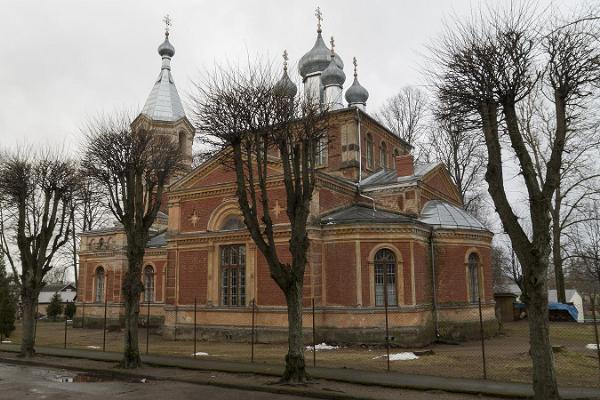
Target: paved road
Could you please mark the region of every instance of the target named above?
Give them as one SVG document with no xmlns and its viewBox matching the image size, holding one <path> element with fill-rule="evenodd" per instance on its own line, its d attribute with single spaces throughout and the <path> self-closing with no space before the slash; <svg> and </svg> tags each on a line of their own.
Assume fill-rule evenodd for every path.
<svg viewBox="0 0 600 400">
<path fill-rule="evenodd" d="M 300 400 L 300 397 L 257 392 L 249 392 L 233 389 L 228 389 L 210 386 L 161 381 L 132 382 L 114 381 L 98 381 L 94 378 L 86 375 L 79 375 L 71 371 L 34 367 L 0 364 L 0 399 L 7 400 L 39 399 L 48 400 L 88 400 L 124 399 L 133 400 L 150 399 L 154 400 L 167 399 L 175 400 L 200 399 L 222 400 L 229 399 L 260 400 Z"/>
</svg>

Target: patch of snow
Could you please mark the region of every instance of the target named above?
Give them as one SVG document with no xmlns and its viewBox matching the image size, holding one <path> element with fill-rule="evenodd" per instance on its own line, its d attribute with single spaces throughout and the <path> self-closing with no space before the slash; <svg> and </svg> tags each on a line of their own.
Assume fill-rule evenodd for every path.
<svg viewBox="0 0 600 400">
<path fill-rule="evenodd" d="M 205 352 L 197 352 L 194 354 L 193 352 L 192 356 L 208 356 L 209 354 Z"/>
<path fill-rule="evenodd" d="M 389 359 L 391 361 L 405 361 L 418 359 L 419 357 L 412 352 L 400 352 L 402 353 L 398 353 L 390 354 Z M 387 355 L 381 355 L 383 356 L 377 356 L 372 359 L 387 358 Z"/>
<path fill-rule="evenodd" d="M 329 350 L 335 350 L 339 349 L 339 346 L 335 346 L 329 345 L 324 342 L 320 344 L 318 344 L 314 346 L 316 351 Z M 306 346 L 306 350 L 309 351 L 313 351 L 313 346 Z"/>
<path fill-rule="evenodd" d="M 586 347 L 586 349 L 592 350 L 596 350 L 598 349 L 598 345 L 596 344 L 587 344 Z"/>
<path fill-rule="evenodd" d="M 4 344 L 9 344 L 13 342 L 10 340 L 2 340 L 3 345 Z"/>
<path fill-rule="evenodd" d="M 100 346 L 87 346 L 88 349 L 100 349 Z"/>
</svg>

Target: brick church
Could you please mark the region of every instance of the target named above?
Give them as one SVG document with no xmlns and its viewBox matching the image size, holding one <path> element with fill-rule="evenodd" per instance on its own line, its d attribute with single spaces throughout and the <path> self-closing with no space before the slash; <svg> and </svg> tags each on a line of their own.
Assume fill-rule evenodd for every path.
<svg viewBox="0 0 600 400">
<path fill-rule="evenodd" d="M 484 319 L 491 329 L 495 324 L 491 276 L 491 233 L 462 207 L 461 197 L 443 164 L 415 164 L 410 145 L 384 127 L 367 110 L 368 91 L 359 83 L 355 58 L 353 83 L 344 91 L 345 76 L 341 57 L 324 43 L 319 22 L 315 44 L 297 63 L 305 96 L 330 105 L 329 139 L 319 153 L 317 182 L 311 206 L 309 235 L 311 246 L 305 277 L 304 302 L 307 307 L 314 301 L 319 340 L 346 342 L 382 341 L 385 320 L 385 305 L 387 297 L 389 327 L 400 344 L 427 344 L 437 335 L 464 339 L 478 329 L 478 299 L 482 303 Z M 167 35 L 157 50 L 162 59 L 161 70 L 140 115 L 131 123 L 134 130 L 141 126 L 176 139 L 191 169 L 173 181 L 168 191 L 165 212 L 159 214 L 146 250 L 142 280 L 144 284 L 143 316 L 149 303 L 151 324 L 166 337 L 190 335 L 194 318 L 194 302 L 197 306 L 196 320 L 202 337 L 248 339 L 254 303 L 258 311 L 255 319 L 260 340 L 286 339 L 287 319 L 284 296 L 270 276 L 267 263 L 250 238 L 238 208 L 234 172 L 224 167 L 218 154 L 191 170 L 194 129 L 185 113 L 171 74 L 171 60 L 176 52 Z M 125 234 L 119 226 L 82 233 L 76 326 L 101 326 L 106 301 L 110 325 L 122 322 L 121 281 L 126 267 Z M 285 191 L 282 182 L 274 184 L 270 193 L 271 213 L 278 228 L 279 253 L 286 255 L 289 237 L 286 232 Z M 294 94 L 298 89 L 287 74 L 287 67 L 278 85 Z M 311 327 L 312 314 L 305 312 L 304 326 Z M 273 174 L 282 174 L 275 164 Z"/>
</svg>

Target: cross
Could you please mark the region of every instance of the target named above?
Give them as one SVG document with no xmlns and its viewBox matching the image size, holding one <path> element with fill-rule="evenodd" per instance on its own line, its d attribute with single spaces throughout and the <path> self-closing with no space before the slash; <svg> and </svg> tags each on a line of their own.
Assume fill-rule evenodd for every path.
<svg viewBox="0 0 600 400">
<path fill-rule="evenodd" d="M 330 41 L 332 52 L 334 52 L 335 43 L 334 38 L 335 37 L 331 36 Z"/>
<path fill-rule="evenodd" d="M 168 14 L 163 18 L 163 22 L 165 23 L 165 33 L 168 35 L 170 27 L 172 26 L 172 21 L 169 15 Z"/>
<path fill-rule="evenodd" d="M 273 211 L 276 217 L 279 218 L 280 215 L 283 210 L 283 209 L 279 204 L 278 200 L 276 200 L 275 205 L 273 209 Z"/>
<path fill-rule="evenodd" d="M 321 32 L 321 23 L 323 19 L 321 9 L 320 11 L 320 7 L 317 6 L 316 10 L 315 11 L 315 15 L 317 18 L 318 23 L 317 24 L 318 29 L 316 30 L 319 32 Z"/>
<path fill-rule="evenodd" d="M 198 223 L 200 218 L 196 210 L 194 209 L 193 213 L 190 217 L 189 220 L 192 224 L 195 228 L 197 224 Z"/>
<path fill-rule="evenodd" d="M 354 77 L 357 77 L 357 61 L 356 57 L 353 57 L 354 73 Z"/>
<path fill-rule="evenodd" d="M 283 53 L 284 65 L 284 71 L 287 71 L 288 57 L 287 49 L 286 51 L 285 49 Z"/>
</svg>

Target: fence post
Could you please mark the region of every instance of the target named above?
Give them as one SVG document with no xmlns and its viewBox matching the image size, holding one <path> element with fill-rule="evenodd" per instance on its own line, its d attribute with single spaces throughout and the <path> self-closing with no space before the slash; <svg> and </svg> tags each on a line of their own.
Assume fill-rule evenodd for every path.
<svg viewBox="0 0 600 400">
<path fill-rule="evenodd" d="M 103 352 L 105 352 L 106 342 L 106 332 L 107 314 L 107 299 L 105 296 L 104 312 L 103 331 Z"/>
<path fill-rule="evenodd" d="M 254 352 L 255 332 L 255 307 L 256 303 L 254 298 L 251 303 L 252 305 L 252 309 L 251 330 L 251 362 L 254 362 Z"/>
<path fill-rule="evenodd" d="M 310 300 L 312 300 L 312 327 L 313 357 L 313 367 L 316 367 L 316 338 L 315 317 L 315 304 L 314 297 Z"/>
<path fill-rule="evenodd" d="M 175 304 L 175 315 L 174 332 L 174 341 L 177 341 L 177 329 L 178 315 L 178 311 L 177 304 Z"/>
<path fill-rule="evenodd" d="M 591 299 L 592 313 L 594 328 L 595 334 L 596 348 L 598 356 L 599 370 L 600 373 L 600 344 L 598 328 L 598 323 L 597 321 L 595 305 L 596 291 L 594 291 L 594 292 Z"/>
<path fill-rule="evenodd" d="M 150 328 L 150 301 L 148 301 L 147 304 L 147 310 L 146 329 L 146 354 L 149 354 L 149 340 L 150 334 L 149 336 Z"/>
<path fill-rule="evenodd" d="M 194 326 L 193 335 L 194 347 L 194 358 L 196 358 L 197 348 L 197 298 L 195 295 L 194 300 Z"/>
<path fill-rule="evenodd" d="M 67 316 L 65 316 L 64 333 L 64 349 L 68 348 L 67 347 Z"/>
<path fill-rule="evenodd" d="M 481 299 L 479 295 L 478 300 L 479 317 L 480 327 L 481 346 L 482 350 L 483 370 L 483 379 L 487 379 L 486 359 L 485 352 L 485 344 L 484 331 L 482 314 Z"/>
</svg>

